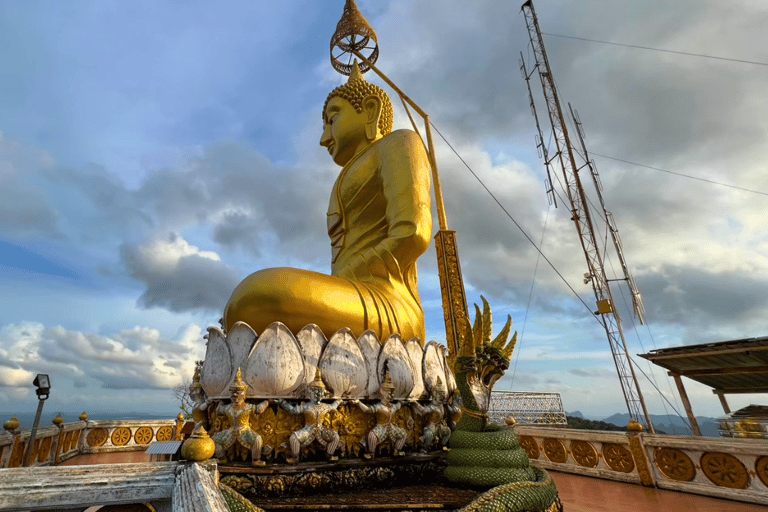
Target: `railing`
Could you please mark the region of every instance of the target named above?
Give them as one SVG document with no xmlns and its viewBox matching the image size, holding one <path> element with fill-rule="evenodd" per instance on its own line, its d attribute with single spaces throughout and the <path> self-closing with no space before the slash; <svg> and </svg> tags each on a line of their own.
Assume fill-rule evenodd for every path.
<svg viewBox="0 0 768 512">
<path fill-rule="evenodd" d="M 133 464 L 0 469 L 0 511 L 45 510 L 49 511 L 72 510 L 84 510 L 92 505 L 149 504 L 146 510 L 171 510 L 175 512 L 224 512 L 228 510 L 223 497 L 216 484 L 218 473 L 216 463 L 212 461 L 202 464 L 173 462 Z"/>
<path fill-rule="evenodd" d="M 81 435 L 87 424 L 84 420 L 72 423 L 57 425 L 38 429 L 35 438 L 30 459 L 30 466 L 40 466 L 53 465 L 79 454 L 78 446 Z M 14 431 L 0 433 L 0 468 L 15 468 L 21 466 L 30 436 L 30 431 Z"/>
<path fill-rule="evenodd" d="M 83 435 L 83 439 L 80 446 L 80 453 L 86 454 L 91 453 L 123 452 L 145 450 L 154 441 L 169 441 L 174 439 L 177 422 L 173 420 L 153 420 L 139 421 L 131 420 L 129 421 L 90 421 Z"/>
<path fill-rule="evenodd" d="M 178 420 L 151 420 L 131 421 L 80 421 L 39 428 L 36 433 L 29 466 L 52 466 L 80 454 L 138 451 L 144 451 L 152 442 L 172 440 L 183 423 Z M 21 466 L 26 452 L 31 431 L 10 430 L 5 432 L 0 432 L 0 468 L 16 468 Z"/>
<path fill-rule="evenodd" d="M 513 416 L 518 425 L 558 425 L 567 426 L 567 420 L 560 394 L 551 392 L 492 391 L 489 413 L 491 421 L 503 425 L 507 417 Z"/>
<path fill-rule="evenodd" d="M 629 433 L 521 426 L 515 427 L 522 446 L 528 454 L 533 464 L 543 468 L 679 491 L 762 504 L 768 503 L 768 440 L 748 439 L 726 439 L 655 435 L 633 432 Z"/>
</svg>

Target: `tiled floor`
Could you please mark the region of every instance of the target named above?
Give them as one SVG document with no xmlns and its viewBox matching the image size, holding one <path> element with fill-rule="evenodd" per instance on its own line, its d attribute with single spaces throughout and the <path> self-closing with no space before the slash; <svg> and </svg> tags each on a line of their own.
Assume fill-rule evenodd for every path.
<svg viewBox="0 0 768 512">
<path fill-rule="evenodd" d="M 617 482 L 566 473 L 549 471 L 557 485 L 565 512 L 613 512 L 620 511 L 643 512 L 768 512 L 768 506 L 732 501 L 686 493 L 644 487 L 639 485 Z"/>
</svg>

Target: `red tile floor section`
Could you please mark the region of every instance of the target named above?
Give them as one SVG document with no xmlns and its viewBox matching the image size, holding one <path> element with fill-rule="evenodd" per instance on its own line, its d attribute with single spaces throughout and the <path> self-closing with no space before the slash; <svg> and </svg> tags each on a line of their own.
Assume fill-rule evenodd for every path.
<svg viewBox="0 0 768 512">
<path fill-rule="evenodd" d="M 619 511 L 636 512 L 768 512 L 768 506 L 733 501 L 680 492 L 645 487 L 638 485 L 552 471 L 548 471 L 556 483 L 565 512 L 615 512 Z"/>
</svg>

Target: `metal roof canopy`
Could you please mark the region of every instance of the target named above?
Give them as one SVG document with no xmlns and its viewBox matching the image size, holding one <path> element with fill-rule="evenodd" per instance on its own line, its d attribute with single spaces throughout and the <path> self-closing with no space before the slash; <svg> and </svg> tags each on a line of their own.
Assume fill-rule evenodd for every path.
<svg viewBox="0 0 768 512">
<path fill-rule="evenodd" d="M 145 450 L 144 454 L 155 455 L 176 455 L 180 450 L 183 441 L 167 441 L 165 442 L 154 442 Z"/>
<path fill-rule="evenodd" d="M 740 393 L 768 393 L 768 336 L 735 340 L 654 350 L 647 354 L 638 355 L 667 370 L 669 374 L 674 378 L 695 433 L 701 435 L 682 383 L 681 376 L 685 376 L 700 383 L 713 388 L 713 393 L 717 394 L 726 414 L 731 413 L 724 396 L 725 394 Z"/>
</svg>

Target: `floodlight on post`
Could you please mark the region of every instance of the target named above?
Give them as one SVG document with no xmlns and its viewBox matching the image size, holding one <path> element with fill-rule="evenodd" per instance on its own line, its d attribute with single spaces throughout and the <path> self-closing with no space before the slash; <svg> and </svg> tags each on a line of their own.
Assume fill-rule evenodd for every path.
<svg viewBox="0 0 768 512">
<path fill-rule="evenodd" d="M 28 467 L 34 447 L 34 443 L 42 412 L 44 401 L 49 397 L 50 389 L 50 380 L 48 374 L 38 374 L 32 384 L 36 386 L 36 392 L 39 402 L 34 422 L 27 445 L 22 467 Z"/>
</svg>

